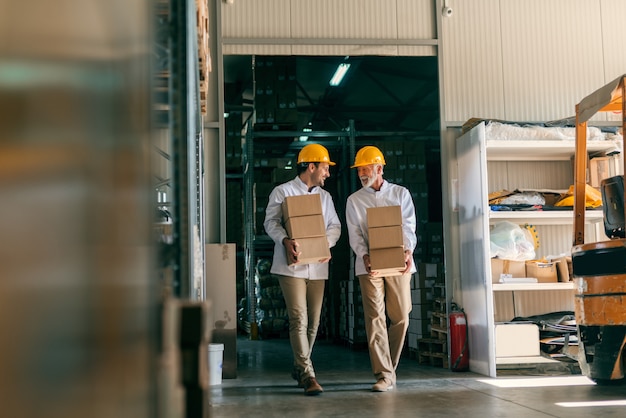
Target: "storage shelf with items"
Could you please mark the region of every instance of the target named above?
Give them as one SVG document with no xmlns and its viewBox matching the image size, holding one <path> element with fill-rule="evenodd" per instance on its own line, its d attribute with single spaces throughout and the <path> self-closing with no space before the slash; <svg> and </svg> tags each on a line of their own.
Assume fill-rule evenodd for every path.
<svg viewBox="0 0 626 418">
<path fill-rule="evenodd" d="M 534 277 L 528 278 L 525 261 L 518 261 L 523 273 L 513 274 L 512 278 L 521 278 L 521 282 L 500 283 L 497 276 L 509 278 L 508 271 L 498 271 L 492 257 L 491 232 L 495 226 L 505 222 L 521 226 L 531 225 L 535 241 L 534 259 L 548 261 L 562 258 L 564 263 L 571 251 L 573 235 L 574 213 L 569 205 L 559 206 L 555 203 L 567 196 L 574 181 L 573 159 L 575 148 L 573 128 L 522 127 L 512 124 L 510 132 L 504 124 L 481 121 L 468 129 L 457 141 L 458 181 L 457 211 L 459 216 L 461 273 L 460 290 L 463 309 L 467 312 L 470 337 L 470 370 L 495 377 L 498 370 L 516 365 L 526 368 L 549 360 L 539 351 L 540 341 L 536 334 L 522 331 L 533 328 L 527 324 L 513 323 L 513 319 L 547 314 L 560 311 L 569 312 L 574 310 L 573 286 L 567 273 L 558 281 L 556 273 L 548 276 L 547 282 L 533 282 Z M 546 197 L 545 204 L 509 205 L 489 205 L 489 197 L 502 192 L 518 192 L 522 194 L 528 191 Z M 614 137 L 606 136 L 598 131 L 596 140 L 588 142 L 589 157 L 612 154 L 616 159 L 622 148 L 621 141 Z M 585 234 L 595 240 L 604 240 L 602 210 L 589 208 L 586 212 Z M 510 344 L 509 335 L 525 336 L 516 344 Z M 521 344 L 533 349 L 523 353 L 516 350 Z M 571 133 L 572 139 L 548 139 L 551 135 L 564 137 Z M 541 131 L 541 140 L 536 137 L 536 131 Z"/>
</svg>

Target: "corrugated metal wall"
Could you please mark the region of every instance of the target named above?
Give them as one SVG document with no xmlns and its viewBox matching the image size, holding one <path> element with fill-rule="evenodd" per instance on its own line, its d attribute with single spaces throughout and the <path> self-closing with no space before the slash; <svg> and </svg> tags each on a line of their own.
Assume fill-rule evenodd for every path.
<svg viewBox="0 0 626 418">
<path fill-rule="evenodd" d="M 452 16 L 441 18 L 440 35 L 436 26 L 441 13 L 435 0 L 235 0 L 233 4 L 225 4 L 221 6 L 223 54 L 262 55 L 395 55 L 417 56 L 441 54 L 441 76 L 443 120 L 450 126 L 460 125 L 472 116 L 517 121 L 547 121 L 573 116 L 576 103 L 593 91 L 626 71 L 626 52 L 622 46 L 621 31 L 623 18 L 626 14 L 626 2 L 621 0 L 531 0 L 522 2 L 515 0 L 446 0 L 453 11 Z M 608 116 L 600 115 L 596 120 L 606 120 Z"/>
<path fill-rule="evenodd" d="M 436 54 L 436 26 L 433 0 L 427 0 L 271 0 L 236 0 L 232 5 L 222 5 L 222 21 L 223 53 L 227 55 L 239 54 L 276 55 L 377 55 L 432 56 Z"/>
<path fill-rule="evenodd" d="M 507 119 L 525 121 L 558 119 L 575 115 L 574 104 L 587 94 L 604 84 L 601 21 L 598 1 L 580 0 L 529 0 L 523 1 L 507 0 L 501 2 L 501 29 L 505 110 Z"/>
<path fill-rule="evenodd" d="M 445 112 L 442 118 L 447 121 L 465 121 L 471 117 L 483 117 L 505 119 L 502 63 L 500 30 L 500 26 L 492 23 L 500 21 L 500 12 L 499 1 L 489 0 L 474 0 L 470 2 L 462 1 L 451 1 L 454 12 L 453 16 L 443 19 L 441 27 L 442 82 L 445 86 L 444 91 Z"/>
<path fill-rule="evenodd" d="M 445 110 L 444 119 L 451 125 L 463 122 L 472 117 L 496 118 L 514 121 L 545 121 L 574 116 L 575 106 L 582 98 L 626 71 L 626 53 L 622 45 L 623 18 L 626 14 L 626 2 L 615 0 L 530 0 L 522 2 L 515 0 L 477 0 L 470 2 L 449 0 L 454 12 L 453 16 L 442 20 L 440 41 L 443 64 L 442 84 L 444 88 Z M 606 120 L 606 115 L 600 115 L 595 120 Z"/>
<path fill-rule="evenodd" d="M 624 20 L 626 16 L 626 2 L 622 0 L 602 0 L 601 3 L 602 34 L 603 40 L 610 40 L 613 42 L 606 42 L 606 47 L 604 51 L 604 58 L 605 80 L 608 82 L 626 73 L 626 48 L 623 47 L 624 29 Z M 619 121 L 622 116 L 606 114 L 607 120 Z"/>
</svg>

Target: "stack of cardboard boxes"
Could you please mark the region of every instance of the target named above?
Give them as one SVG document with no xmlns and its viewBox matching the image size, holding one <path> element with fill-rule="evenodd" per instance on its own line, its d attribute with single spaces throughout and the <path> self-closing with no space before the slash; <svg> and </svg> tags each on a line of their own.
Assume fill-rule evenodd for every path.
<svg viewBox="0 0 626 418">
<path fill-rule="evenodd" d="M 326 230 L 325 223 L 322 212 L 321 200 L 319 194 L 308 194 L 310 195 L 290 196 L 284 199 L 282 206 L 283 219 L 288 236 L 292 239 L 295 239 L 299 245 L 298 250 L 300 254 L 295 264 L 301 264 L 318 263 L 330 258 L 330 251 L 326 234 Z"/>
<path fill-rule="evenodd" d="M 524 278 L 536 279 L 537 283 L 543 283 L 566 282 L 571 281 L 568 265 L 566 257 L 549 260 L 534 260 L 520 261 L 496 258 L 491 258 L 491 263 L 492 283 L 506 283 L 507 279 Z"/>
<path fill-rule="evenodd" d="M 367 208 L 367 220 L 369 240 L 369 252 L 372 272 L 375 272 L 382 276 L 389 276 L 400 275 L 405 268 L 404 249 L 402 226 L 402 218 L 400 206 L 388 206 L 386 207 Z"/>
<path fill-rule="evenodd" d="M 295 57 L 267 56 L 256 56 L 254 62 L 254 103 L 255 129 L 261 129 L 265 127 L 280 128 L 294 128 L 298 121 L 297 98 L 296 65 Z"/>
</svg>

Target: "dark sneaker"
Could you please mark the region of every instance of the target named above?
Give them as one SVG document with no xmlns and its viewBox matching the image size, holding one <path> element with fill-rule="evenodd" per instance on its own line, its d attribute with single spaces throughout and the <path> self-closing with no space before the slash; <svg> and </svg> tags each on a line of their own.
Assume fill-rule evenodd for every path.
<svg viewBox="0 0 626 418">
<path fill-rule="evenodd" d="M 382 379 L 378 379 L 377 383 L 373 385 L 372 390 L 374 392 L 385 392 L 394 388 L 393 383 L 390 379 L 386 378 L 380 378 Z"/>
<path fill-rule="evenodd" d="M 308 396 L 312 396 L 321 394 L 323 391 L 323 389 L 316 380 L 315 377 L 311 377 L 304 379 L 304 394 Z"/>
<path fill-rule="evenodd" d="M 304 383 L 303 383 L 301 378 L 301 374 L 298 370 L 294 368 L 291 373 L 291 377 L 295 380 L 297 381 L 297 385 L 299 388 L 303 388 L 304 387 Z"/>
</svg>

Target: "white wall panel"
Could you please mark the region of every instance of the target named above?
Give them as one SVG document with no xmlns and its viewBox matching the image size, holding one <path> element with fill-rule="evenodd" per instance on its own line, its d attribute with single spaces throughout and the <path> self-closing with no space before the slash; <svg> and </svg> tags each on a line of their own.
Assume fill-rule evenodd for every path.
<svg viewBox="0 0 626 418">
<path fill-rule="evenodd" d="M 563 311 L 574 311 L 574 290 L 551 290 L 549 291 L 534 292 L 522 291 L 516 291 L 514 296 L 515 300 L 515 312 L 517 316 L 525 317 Z M 550 306 L 550 310 L 545 308 Z"/>
<path fill-rule="evenodd" d="M 221 8 L 222 28 L 222 36 L 226 38 L 230 37 L 237 38 L 288 38 L 291 36 L 290 17 L 290 0 L 237 0 L 232 4 L 223 4 Z"/>
<path fill-rule="evenodd" d="M 223 54 L 308 55 L 345 55 L 436 56 L 436 29 L 434 9 L 435 2 L 430 0 L 237 0 L 232 4 L 222 4 L 221 9 L 223 48 Z M 340 46 L 337 39 L 356 40 Z M 364 40 L 372 40 L 371 45 Z"/>
<path fill-rule="evenodd" d="M 514 305 L 513 292 L 505 291 L 498 291 L 493 293 L 494 311 L 494 322 L 504 322 L 512 320 L 515 316 Z"/>
<path fill-rule="evenodd" d="M 573 213 L 572 216 L 572 223 L 568 225 L 535 225 L 539 241 L 539 248 L 536 249 L 536 258 L 540 259 L 544 257 L 557 257 L 563 255 L 570 255 L 573 241 Z M 591 234 L 592 230 L 588 230 L 586 235 Z"/>
<path fill-rule="evenodd" d="M 437 39 L 435 15 L 435 1 L 431 0 L 397 0 L 397 13 L 398 31 L 397 35 L 399 39 Z"/>
<path fill-rule="evenodd" d="M 573 169 L 570 161 L 555 161 L 547 164 L 543 161 L 488 161 L 488 168 L 489 175 L 488 182 L 488 192 L 493 192 L 504 189 L 511 191 L 515 189 L 531 189 L 535 188 L 548 189 L 559 189 L 566 190 L 573 182 Z"/>
<path fill-rule="evenodd" d="M 395 0 L 291 0 L 291 17 L 292 38 L 352 38 L 375 39 L 393 39 L 397 37 L 397 21 Z"/>
<path fill-rule="evenodd" d="M 500 291 L 494 292 L 494 320 L 498 322 L 512 321 L 515 317 L 525 317 L 563 311 L 574 311 L 574 295 L 573 290 L 545 290 L 540 292 L 530 291 Z M 551 308 L 546 309 L 547 305 Z"/>
<path fill-rule="evenodd" d="M 410 46 L 398 45 L 398 56 L 437 56 L 437 48 L 434 46 Z"/>
<path fill-rule="evenodd" d="M 501 0 L 501 18 L 504 89 L 506 120 L 538 121 L 562 118 L 575 115 L 575 105 L 587 94 L 604 84 L 602 38 L 599 0 L 527 0 L 522 2 L 518 0 Z"/>
<path fill-rule="evenodd" d="M 462 122 L 472 117 L 504 118 L 503 78 L 499 20 L 499 0 L 481 0 L 465 1 L 451 0 L 447 3 L 454 9 L 453 16 L 442 19 L 440 42 L 442 46 L 445 111 L 444 120 Z"/>
<path fill-rule="evenodd" d="M 292 45 L 270 45 L 232 44 L 223 45 L 222 51 L 224 55 L 292 55 Z"/>
<path fill-rule="evenodd" d="M 602 31 L 605 75 L 605 79 L 603 85 L 626 73 L 626 49 L 624 46 L 624 20 L 626 17 L 626 1 L 622 0 L 601 0 Z M 620 121 L 621 116 L 617 115 L 605 114 L 604 117 L 609 120 Z M 596 89 L 602 87 L 597 85 Z"/>
<path fill-rule="evenodd" d="M 626 49 L 624 46 L 624 22 L 626 18 L 626 1 L 622 0 L 600 0 L 601 7 L 602 27 L 601 26 L 604 50 L 605 78 L 605 84 L 613 80 L 626 72 Z"/>
</svg>

